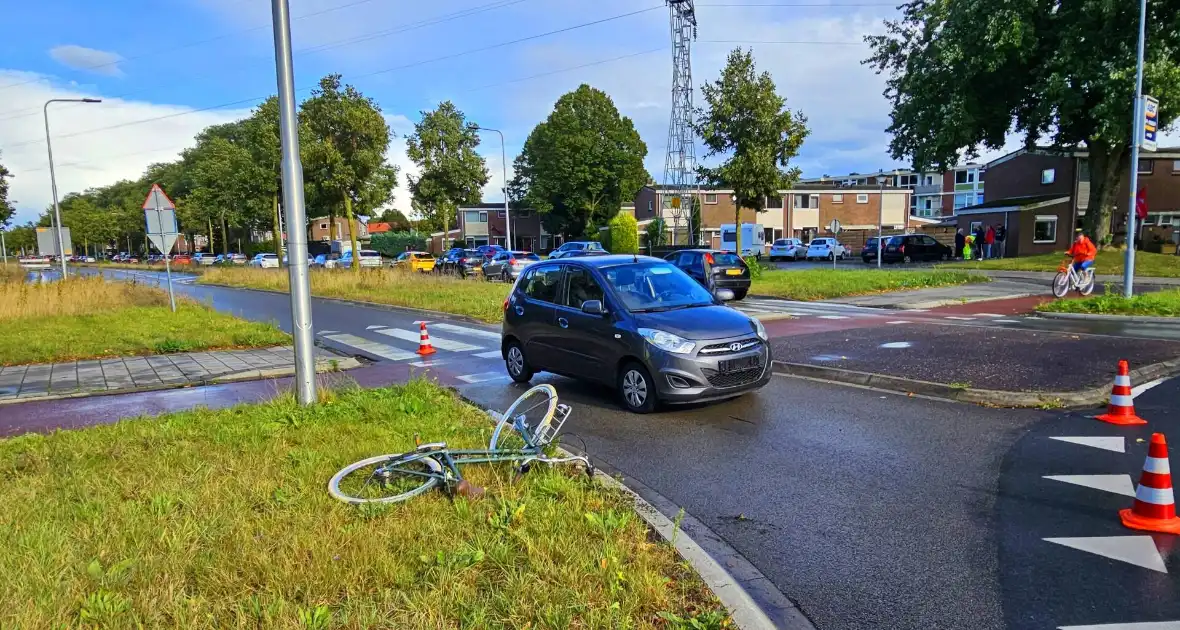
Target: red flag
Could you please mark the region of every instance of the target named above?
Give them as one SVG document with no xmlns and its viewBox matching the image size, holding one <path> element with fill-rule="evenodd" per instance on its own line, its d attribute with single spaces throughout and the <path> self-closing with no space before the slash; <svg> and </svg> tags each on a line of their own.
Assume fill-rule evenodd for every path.
<svg viewBox="0 0 1180 630">
<path fill-rule="evenodd" d="M 1137 192 L 1136 199 L 1136 214 L 1138 219 L 1142 220 L 1146 218 L 1148 214 L 1147 194 L 1146 187 L 1140 187 Z"/>
</svg>

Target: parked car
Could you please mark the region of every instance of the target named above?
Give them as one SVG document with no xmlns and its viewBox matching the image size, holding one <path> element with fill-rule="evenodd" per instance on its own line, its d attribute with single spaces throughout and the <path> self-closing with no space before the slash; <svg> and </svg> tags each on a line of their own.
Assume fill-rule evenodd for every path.
<svg viewBox="0 0 1180 630">
<path fill-rule="evenodd" d="M 464 254 L 466 248 L 454 247 L 443 253 L 437 260 L 435 271 L 441 273 L 456 273 L 458 269 L 458 261 Z"/>
<path fill-rule="evenodd" d="M 87 263 L 96 263 L 96 258 L 92 256 L 84 256 L 82 262 Z"/>
<path fill-rule="evenodd" d="M 320 254 L 315 256 L 309 266 L 327 269 L 335 269 L 338 265 L 338 260 L 336 256 L 332 254 Z"/>
<path fill-rule="evenodd" d="M 875 261 L 878 254 L 878 237 L 871 237 L 866 240 L 865 244 L 862 248 L 860 255 L 863 262 L 867 264 Z M 881 238 L 881 249 L 883 250 L 886 242 L 890 239 L 889 235 Z"/>
<path fill-rule="evenodd" d="M 190 265 L 192 262 L 192 257 L 187 254 L 178 254 L 174 256 L 173 255 L 171 263 L 174 265 Z"/>
<path fill-rule="evenodd" d="M 574 252 L 585 251 L 605 251 L 601 243 L 596 241 L 571 241 L 565 243 L 555 250 L 550 253 L 549 259 L 559 259 L 571 256 Z"/>
<path fill-rule="evenodd" d="M 248 261 L 247 257 L 243 254 L 235 253 L 230 255 L 230 262 L 235 265 L 245 265 Z"/>
<path fill-rule="evenodd" d="M 667 255 L 665 259 L 675 265 L 699 283 L 711 293 L 720 288 L 731 289 L 734 294 L 734 299 L 741 300 L 746 296 L 750 288 L 751 278 L 748 266 L 742 258 L 732 251 L 704 249 L 693 249 L 691 250 L 680 250 Z"/>
<path fill-rule="evenodd" d="M 771 245 L 769 251 L 769 260 L 773 262 L 784 259 L 797 260 L 806 256 L 807 246 L 800 238 L 785 238 L 776 240 Z"/>
<path fill-rule="evenodd" d="M 605 250 L 596 250 L 586 249 L 584 250 L 577 250 L 567 253 L 564 258 L 582 257 L 589 256 L 602 256 L 611 255 L 611 253 Z"/>
<path fill-rule="evenodd" d="M 279 257 L 273 253 L 258 253 L 249 263 L 250 266 L 260 268 L 279 268 L 280 264 Z"/>
<path fill-rule="evenodd" d="M 809 244 L 805 256 L 807 260 L 817 260 L 822 259 L 833 260 L 846 258 L 847 253 L 847 249 L 834 238 L 828 237 L 820 237 L 812 240 Z"/>
<path fill-rule="evenodd" d="M 480 270 L 485 261 L 484 256 L 476 249 L 472 248 L 464 250 L 462 255 L 458 258 L 456 266 L 456 272 L 462 277 L 466 277 Z"/>
<path fill-rule="evenodd" d="M 490 261 L 484 263 L 483 268 L 484 278 L 490 281 L 497 279 L 507 282 L 515 280 L 526 267 L 540 261 L 540 257 L 534 253 L 526 251 L 508 251 L 504 250 L 496 253 Z"/>
<path fill-rule="evenodd" d="M 506 250 L 505 248 L 499 245 L 482 245 L 475 248 L 486 261 L 491 259 L 495 254 L 497 252 Z"/>
<path fill-rule="evenodd" d="M 382 259 L 380 253 L 374 250 L 360 250 L 358 258 L 360 268 L 378 268 L 382 266 Z M 337 262 L 338 266 L 351 268 L 354 260 L 353 251 L 345 251 Z"/>
<path fill-rule="evenodd" d="M 948 246 L 940 243 L 931 236 L 922 234 L 909 234 L 890 237 L 886 242 L 882 257 L 882 262 L 887 263 L 899 262 L 908 263 L 916 261 L 943 260 L 949 260 L 953 255 L 952 249 Z"/>
<path fill-rule="evenodd" d="M 391 267 L 398 268 L 407 269 L 411 271 L 426 273 L 433 271 L 436 263 L 435 258 L 430 254 L 425 252 L 411 251 L 401 253 L 391 264 Z"/>
<path fill-rule="evenodd" d="M 510 378 L 518 382 L 528 382 L 537 371 L 546 371 L 614 386 L 624 408 L 646 414 L 662 403 L 675 404 L 729 398 L 763 387 L 770 379 L 772 358 L 765 330 L 757 320 L 720 302 L 731 292 L 720 288 L 716 297 L 675 266 L 657 258 L 617 255 L 584 257 L 535 263 L 525 270 L 506 301 L 502 337 L 502 351 Z"/>
<path fill-rule="evenodd" d="M 212 266 L 216 261 L 216 256 L 210 253 L 198 253 L 193 256 L 193 264 L 204 266 Z"/>
</svg>

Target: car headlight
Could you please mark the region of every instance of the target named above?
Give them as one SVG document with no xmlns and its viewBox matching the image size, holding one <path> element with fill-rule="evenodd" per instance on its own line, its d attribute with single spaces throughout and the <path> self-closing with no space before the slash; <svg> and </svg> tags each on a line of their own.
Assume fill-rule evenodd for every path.
<svg viewBox="0 0 1180 630">
<path fill-rule="evenodd" d="M 757 336 L 765 341 L 768 340 L 768 335 L 766 330 L 762 323 L 757 318 L 750 318 L 754 324 Z"/>
<path fill-rule="evenodd" d="M 655 329 L 639 328 L 638 333 L 650 343 L 660 349 L 677 354 L 686 354 L 691 353 L 695 346 L 694 342 L 685 339 L 671 333 Z"/>
</svg>

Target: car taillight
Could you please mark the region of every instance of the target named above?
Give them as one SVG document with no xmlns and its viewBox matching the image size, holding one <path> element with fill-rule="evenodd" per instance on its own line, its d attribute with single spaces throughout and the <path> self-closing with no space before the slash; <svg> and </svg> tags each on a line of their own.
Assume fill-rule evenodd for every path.
<svg viewBox="0 0 1180 630">
<path fill-rule="evenodd" d="M 511 265 L 515 265 L 517 261 L 516 260 L 515 258 L 510 258 L 507 262 Z"/>
<path fill-rule="evenodd" d="M 904 254 L 905 248 L 905 246 L 903 245 L 899 247 L 899 252 L 903 254 Z"/>
<path fill-rule="evenodd" d="M 704 257 L 705 262 L 711 265 L 714 264 L 714 259 L 711 253 L 706 253 L 705 252 Z"/>
<path fill-rule="evenodd" d="M 506 312 L 508 310 L 509 300 L 510 299 L 505 299 L 503 303 L 503 310 Z"/>
</svg>

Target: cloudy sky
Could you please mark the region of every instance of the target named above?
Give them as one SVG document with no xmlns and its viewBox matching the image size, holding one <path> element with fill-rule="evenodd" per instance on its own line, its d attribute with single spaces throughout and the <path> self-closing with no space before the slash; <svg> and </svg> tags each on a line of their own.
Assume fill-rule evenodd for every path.
<svg viewBox="0 0 1180 630">
<path fill-rule="evenodd" d="M 49 98 L 102 97 L 102 104 L 59 103 L 49 106 L 60 195 L 140 175 L 149 163 L 173 159 L 204 126 L 240 118 L 276 88 L 269 4 L 266 0 L 107 0 L 44 0 L 8 6 L 0 30 L 6 51 L 0 63 L 0 159 L 14 174 L 10 196 L 17 201 L 19 223 L 36 217 L 51 200 L 41 105 Z M 546 0 L 291 0 L 296 85 L 303 99 L 321 76 L 333 71 L 378 101 L 398 138 L 409 133 L 420 112 L 450 98 L 477 124 L 505 131 L 509 164 L 534 125 L 547 115 L 557 97 L 585 82 L 609 93 L 622 112 L 633 119 L 648 147 L 647 168 L 658 179 L 662 178 L 670 99 L 671 67 L 668 13 L 661 0 Z M 894 167 L 886 153 L 888 114 L 881 78 L 859 62 L 868 54 L 861 37 L 881 30 L 881 20 L 895 15 L 894 2 L 799 0 L 698 0 L 699 30 L 692 63 L 697 84 L 715 78 L 729 50 L 739 45 L 753 48 L 759 68 L 770 71 L 790 107 L 806 113 L 812 132 L 797 163 L 807 176 Z M 492 134 L 481 147 L 493 175 L 485 198 L 497 201 L 502 180 L 498 137 Z M 401 139 L 391 144 L 390 161 L 408 170 Z M 394 206 L 409 209 L 405 187 L 398 189 Z"/>
</svg>

